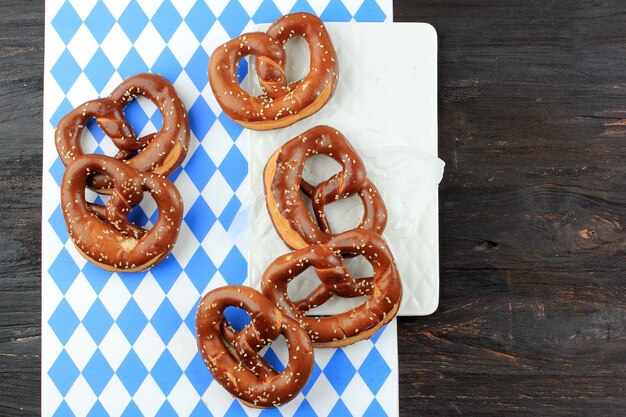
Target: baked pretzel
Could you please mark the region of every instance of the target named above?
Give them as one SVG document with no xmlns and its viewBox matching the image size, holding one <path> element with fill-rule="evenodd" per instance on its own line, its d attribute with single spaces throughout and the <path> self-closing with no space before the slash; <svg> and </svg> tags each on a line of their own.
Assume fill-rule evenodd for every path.
<svg viewBox="0 0 626 417">
<path fill-rule="evenodd" d="M 108 97 L 89 101 L 79 106 L 61 119 L 55 133 L 57 151 L 63 163 L 67 166 L 73 161 L 84 154 L 81 144 L 82 132 L 90 119 L 95 118 L 99 126 L 120 151 L 113 157 L 126 162 L 138 172 L 168 175 L 178 167 L 185 157 L 189 146 L 190 130 L 186 109 L 168 80 L 160 75 L 144 73 L 130 77 L 119 85 Z M 161 131 L 137 138 L 123 112 L 124 107 L 139 94 L 152 101 L 163 115 L 163 123 Z M 109 193 L 113 192 L 113 181 L 102 174 L 96 174 L 88 180 L 89 187 L 99 192 Z"/>
<path fill-rule="evenodd" d="M 397 312 L 402 296 L 402 286 L 393 256 L 384 240 L 377 234 L 362 230 L 354 230 L 337 235 L 324 244 L 317 244 L 283 255 L 270 264 L 262 277 L 262 291 L 281 311 L 293 318 L 307 331 L 315 347 L 338 347 L 345 346 L 370 337 L 393 318 Z M 364 303 L 344 313 L 326 317 L 307 317 L 307 311 L 325 302 L 333 294 L 344 296 L 370 295 Z M 287 289 L 289 282 L 310 267 L 314 267 L 323 285 L 303 300 L 295 301 L 290 299 Z M 362 280 L 356 280 L 350 276 L 342 257 L 347 254 L 363 256 L 372 265 L 374 273 L 372 277 Z"/>
<path fill-rule="evenodd" d="M 368 179 L 364 165 L 357 153 L 344 136 L 334 128 L 327 126 L 316 126 L 284 144 L 269 159 L 264 170 L 264 183 L 267 207 L 272 221 L 282 240 L 292 249 L 300 249 L 312 244 L 326 242 L 334 236 L 326 218 L 324 209 L 326 205 L 334 201 L 354 195 L 359 195 L 364 207 L 363 217 L 356 228 L 367 230 L 380 234 L 384 231 L 387 219 L 385 204 L 373 183 Z M 339 172 L 316 186 L 312 186 L 304 180 L 302 174 L 306 161 L 313 156 L 321 154 L 329 156 L 343 167 Z M 311 198 L 316 221 L 311 215 L 302 197 L 301 192 Z"/>
<path fill-rule="evenodd" d="M 307 334 L 296 321 L 283 314 L 266 298 L 259 292 L 248 287 L 238 286 L 226 286 L 211 291 L 204 296 L 199 305 L 196 317 L 197 343 L 201 354 L 208 368 L 218 382 L 232 395 L 250 407 L 264 408 L 281 405 L 293 399 L 305 385 L 312 373 L 314 361 L 312 344 Z M 286 340 L 289 353 L 289 361 L 284 371 L 279 373 L 268 364 L 257 352 L 269 345 L 282 334 Z M 225 309 L 231 306 L 242 308 L 250 314 L 251 321 L 241 332 L 236 332 L 225 319 L 224 314 Z"/>
<path fill-rule="evenodd" d="M 211 56 L 208 71 L 211 88 L 219 104 L 225 113 L 235 121 L 246 128 L 258 130 L 270 130 L 290 125 L 318 111 L 333 95 L 338 79 L 338 65 L 335 51 L 325 26 L 317 16 L 307 13 L 294 13 L 283 16 L 270 26 L 266 33 L 258 32 L 244 34 L 227 42 L 216 49 Z M 302 79 L 289 84 L 285 74 L 286 58 L 285 43 L 295 36 L 302 36 L 308 43 L 310 54 L 310 68 L 308 74 Z M 244 90 L 239 84 L 236 71 L 240 60 L 249 55 L 256 55 L 256 72 L 264 94 L 256 97 Z"/>
<path fill-rule="evenodd" d="M 183 201 L 177 189 L 166 177 L 153 173 L 141 174 L 128 165 L 111 157 L 96 154 L 77 157 L 67 168 L 63 177 L 61 188 L 61 205 L 69 235 L 81 255 L 91 262 L 109 271 L 121 271 L 130 272 L 144 270 L 160 262 L 168 255 L 176 241 L 183 215 Z M 156 201 L 159 214 L 157 221 L 151 229 L 147 231 L 127 220 L 127 216 L 132 208 L 141 202 L 145 190 L 149 192 Z M 108 178 L 113 188 L 113 193 L 107 202 L 106 207 L 86 202 L 85 192 L 90 176 L 95 173 L 102 174 Z"/>
</svg>

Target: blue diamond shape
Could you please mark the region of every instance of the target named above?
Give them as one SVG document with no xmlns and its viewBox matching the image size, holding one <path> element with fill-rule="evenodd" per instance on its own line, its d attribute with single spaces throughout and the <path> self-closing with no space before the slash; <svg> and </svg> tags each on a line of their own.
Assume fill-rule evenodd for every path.
<svg viewBox="0 0 626 417">
<path fill-rule="evenodd" d="M 296 2 L 290 11 L 290 13 L 299 12 L 305 12 L 309 13 L 316 14 L 315 12 L 310 5 L 307 0 L 297 0 Z"/>
<path fill-rule="evenodd" d="M 148 223 L 149 219 L 145 213 L 141 206 L 134 206 L 128 214 L 128 221 L 129 221 L 145 228 Z"/>
<path fill-rule="evenodd" d="M 122 412 L 122 417 L 144 417 L 143 413 L 140 411 L 135 402 L 131 400 L 131 401 L 127 406 L 123 413 Z"/>
<path fill-rule="evenodd" d="M 113 322 L 113 320 L 106 308 L 99 299 L 96 299 L 82 321 L 84 326 L 90 335 L 97 344 L 101 343 L 103 338 L 108 332 Z"/>
<path fill-rule="evenodd" d="M 190 415 L 190 417 L 213 417 L 213 415 L 211 414 L 203 400 L 199 400 L 198 403 Z M 201 396 L 204 393 L 200 393 Z"/>
<path fill-rule="evenodd" d="M 179 13 L 169 0 L 165 0 L 161 5 L 152 18 L 152 23 L 165 41 L 168 42 L 179 27 L 182 19 Z"/>
<path fill-rule="evenodd" d="M 51 23 L 65 44 L 68 44 L 82 23 L 82 20 L 69 1 L 65 1 L 63 5 L 52 20 Z"/>
<path fill-rule="evenodd" d="M 168 47 L 166 46 L 156 61 L 153 65 L 151 71 L 154 73 L 159 74 L 163 76 L 172 82 L 178 78 L 183 69 L 179 62 Z"/>
<path fill-rule="evenodd" d="M 345 6 L 341 0 L 331 0 L 323 12 L 320 16 L 322 21 L 345 22 L 349 22 L 352 18 L 352 16 Z"/>
<path fill-rule="evenodd" d="M 99 0 L 85 20 L 86 25 L 98 43 L 102 43 L 113 26 L 115 22 L 115 18 L 111 14 L 105 4 L 100 0 Z"/>
<path fill-rule="evenodd" d="M 231 138 L 231 139 L 236 140 L 239 136 L 243 130 L 243 127 L 235 122 L 224 113 L 221 113 L 218 119 Z"/>
<path fill-rule="evenodd" d="M 241 206 L 241 203 L 238 198 L 234 195 L 229 202 L 220 215 L 219 218 L 220 223 L 224 226 L 224 228 L 228 230 L 230 227 Z"/>
<path fill-rule="evenodd" d="M 202 297 L 198 296 L 196 301 L 193 306 L 190 310 L 187 316 L 184 320 L 185 324 L 192 333 L 195 333 L 196 329 L 196 312 L 201 298 Z"/>
<path fill-rule="evenodd" d="M 136 0 L 132 0 L 119 18 L 118 22 L 122 29 L 131 41 L 134 43 L 143 31 L 149 20 L 145 13 L 139 5 Z"/>
<path fill-rule="evenodd" d="M 202 146 L 200 144 L 185 166 L 185 170 L 193 183 L 200 192 L 204 189 L 209 180 L 214 173 L 216 168 L 215 165 Z"/>
<path fill-rule="evenodd" d="M 283 415 L 279 410 L 278 408 L 268 408 L 270 409 L 265 409 L 259 413 L 259 417 L 283 417 Z M 294 414 L 294 417 L 299 417 L 302 415 L 298 414 Z M 316 415 L 314 415 L 314 417 L 319 417 Z"/>
<path fill-rule="evenodd" d="M 242 83 L 244 79 L 248 72 L 248 65 L 247 60 L 240 60 L 237 67 L 236 72 L 237 77 L 240 84 Z"/>
<path fill-rule="evenodd" d="M 279 372 L 283 372 L 285 368 L 285 366 L 281 361 L 272 348 L 271 347 L 264 353 L 263 357 L 269 364 L 271 366 L 277 371 Z"/>
<path fill-rule="evenodd" d="M 182 271 L 181 267 L 177 261 L 174 256 L 169 256 L 166 260 L 161 263 L 151 270 L 152 274 L 156 279 L 157 282 L 166 294 L 169 291 L 178 278 Z"/>
<path fill-rule="evenodd" d="M 150 321 L 155 330 L 165 344 L 168 344 L 182 323 L 182 319 L 172 305 L 169 299 L 165 298 Z"/>
<path fill-rule="evenodd" d="M 387 417 L 387 414 L 380 405 L 376 399 L 375 397 L 372 402 L 364 414 L 363 417 Z"/>
<path fill-rule="evenodd" d="M 388 377 L 391 372 L 390 368 L 375 346 L 370 352 L 361 366 L 358 371 L 364 381 L 374 395 L 376 395 Z"/>
<path fill-rule="evenodd" d="M 162 127 L 163 121 L 163 116 L 161 112 L 157 108 L 150 118 L 150 120 L 157 131 L 160 131 Z"/>
<path fill-rule="evenodd" d="M 102 405 L 98 399 L 87 415 L 87 417 L 109 417 L 109 415 Z"/>
<path fill-rule="evenodd" d="M 78 369 L 66 351 L 64 349 L 59 355 L 48 372 L 48 374 L 59 391 L 64 396 L 65 396 L 76 380 L 80 373 Z"/>
<path fill-rule="evenodd" d="M 65 401 L 62 401 L 61 403 L 55 412 L 52 417 L 65 417 L 74 416 L 73 412 Z"/>
<path fill-rule="evenodd" d="M 219 269 L 220 272 L 228 284 L 235 285 L 241 285 L 246 278 L 247 274 L 247 261 L 235 245 L 231 250 L 224 260 Z"/>
<path fill-rule="evenodd" d="M 118 68 L 118 72 L 122 78 L 126 79 L 133 75 L 141 73 L 148 72 L 149 68 L 138 53 L 134 47 L 132 47 Z"/>
<path fill-rule="evenodd" d="M 126 357 L 117 370 L 116 373 L 118 377 L 131 396 L 134 395 L 147 375 L 148 371 L 135 352 L 131 349 Z"/>
<path fill-rule="evenodd" d="M 247 175 L 248 171 L 248 163 L 247 161 L 239 150 L 237 146 L 233 145 L 228 153 L 223 160 L 219 167 L 220 171 L 227 182 L 234 191 L 237 190 Z"/>
<path fill-rule="evenodd" d="M 309 402 L 305 399 L 304 399 L 300 406 L 298 408 L 294 416 L 301 417 L 318 417 L 317 413 L 314 411 Z"/>
<path fill-rule="evenodd" d="M 251 322 L 251 318 L 249 314 L 246 310 L 238 308 L 234 306 L 228 306 L 224 311 L 224 316 L 226 319 L 235 330 L 235 331 L 239 332 L 243 330 L 243 328 Z"/>
<path fill-rule="evenodd" d="M 63 244 L 65 243 L 69 237 L 60 204 L 50 217 L 48 221 L 59 238 Z"/>
<path fill-rule="evenodd" d="M 311 375 L 305 386 L 302 391 L 305 396 L 306 396 L 313 386 L 321 374 L 322 372 L 320 368 L 316 362 L 315 361 L 314 366 Z"/>
<path fill-rule="evenodd" d="M 68 113 L 74 109 L 70 102 L 65 97 L 52 116 L 50 122 L 52 126 L 56 127 L 61 119 Z"/>
<path fill-rule="evenodd" d="M 196 354 L 190 363 L 185 371 L 185 373 L 188 379 L 194 387 L 199 395 L 202 396 L 210 384 L 213 379 L 212 375 L 208 370 L 200 354 L 196 352 Z"/>
<path fill-rule="evenodd" d="M 82 373 L 89 385 L 96 395 L 100 395 L 113 375 L 114 371 L 100 351 L 101 350 L 96 350 L 96 351 L 91 358 L 83 370 Z"/>
<path fill-rule="evenodd" d="M 135 301 L 132 297 L 122 311 L 116 321 L 117 324 L 130 344 L 134 344 L 139 336 L 147 325 L 148 320 Z"/>
<path fill-rule="evenodd" d="M 187 214 L 184 218 L 185 221 L 190 228 L 195 237 L 201 242 L 214 224 L 216 220 L 215 216 L 202 197 L 203 196 L 199 196 L 195 203 L 189 210 Z"/>
<path fill-rule="evenodd" d="M 259 7 L 255 13 L 252 18 L 255 23 L 272 23 L 282 16 L 282 14 L 275 4 L 273 0 L 264 0 Z"/>
<path fill-rule="evenodd" d="M 56 158 L 49 170 L 50 173 L 53 177 L 58 185 L 61 186 L 63 176 L 65 172 L 65 167 L 63 163 L 61 162 L 60 158 Z"/>
<path fill-rule="evenodd" d="M 67 250 L 68 249 L 63 248 L 49 269 L 48 272 L 63 294 L 66 293 L 78 275 L 80 271 Z"/>
<path fill-rule="evenodd" d="M 189 110 L 189 114 L 190 128 L 198 140 L 202 141 L 211 127 L 217 119 L 206 102 L 200 95 L 196 101 Z"/>
<path fill-rule="evenodd" d="M 242 407 L 238 401 L 233 401 L 233 402 L 227 411 L 226 410 L 225 416 L 232 417 L 247 417 L 247 414 Z"/>
<path fill-rule="evenodd" d="M 182 374 L 182 370 L 177 363 L 169 351 L 166 348 L 155 364 L 150 373 L 159 387 L 166 396 L 168 395 L 176 384 Z"/>
<path fill-rule="evenodd" d="M 182 171 L 183 170 L 182 166 L 179 166 L 177 169 L 170 174 L 169 178 L 171 182 L 175 182 L 178 177 Z"/>
<path fill-rule="evenodd" d="M 240 35 L 250 19 L 249 16 L 238 0 L 231 0 L 225 8 L 219 18 L 220 22 L 230 37 L 233 38 Z"/>
<path fill-rule="evenodd" d="M 209 61 L 209 56 L 206 52 L 203 47 L 199 47 L 189 61 L 185 69 L 186 72 L 198 90 L 202 91 L 208 82 L 207 64 Z"/>
<path fill-rule="evenodd" d="M 337 349 L 323 371 L 329 381 L 338 394 L 341 395 L 355 374 L 356 370 L 342 349 Z"/>
<path fill-rule="evenodd" d="M 162 405 L 161 407 L 155 416 L 156 417 L 178 417 L 178 415 L 169 402 L 166 400 Z"/>
<path fill-rule="evenodd" d="M 89 131 L 96 141 L 98 143 L 102 142 L 101 141 L 105 136 L 104 132 L 102 130 L 99 126 L 96 120 L 97 119 L 92 118 L 87 122 L 86 126 Z"/>
<path fill-rule="evenodd" d="M 142 271 L 140 272 L 119 272 L 118 274 L 126 287 L 131 294 L 134 294 L 137 288 L 147 273 L 147 271 Z"/>
<path fill-rule="evenodd" d="M 385 20 L 386 16 L 378 4 L 375 0 L 365 0 L 360 7 L 354 17 L 356 21 L 363 22 L 382 22 Z"/>
<path fill-rule="evenodd" d="M 81 73 L 81 69 L 67 48 L 66 48 L 50 71 L 55 80 L 64 92 L 67 93 Z"/>
<path fill-rule="evenodd" d="M 328 417 L 352 417 L 352 414 L 348 409 L 341 399 L 339 399 L 329 414 Z"/>
<path fill-rule="evenodd" d="M 205 2 L 196 2 L 185 18 L 186 23 L 199 41 L 202 41 L 215 22 L 216 18 Z"/>
<path fill-rule="evenodd" d="M 126 119 L 130 124 L 134 132 L 141 132 L 149 121 L 149 119 L 145 112 L 139 103 L 135 98 L 127 104 L 123 111 Z"/>
<path fill-rule="evenodd" d="M 82 272 L 96 293 L 99 294 L 112 275 L 112 273 L 97 266 L 88 261 L 83 268 Z"/>
<path fill-rule="evenodd" d="M 194 285 L 198 292 L 202 293 L 214 275 L 217 269 L 204 250 L 200 245 L 185 268 L 185 272 Z"/>
<path fill-rule="evenodd" d="M 48 321 L 48 323 L 61 343 L 65 345 L 68 341 L 80 323 L 79 319 L 69 304 L 64 298 L 63 298 Z"/>
<path fill-rule="evenodd" d="M 84 70 L 85 74 L 97 91 L 101 92 L 104 88 L 114 73 L 115 69 L 106 56 L 106 54 L 99 48 L 89 62 Z"/>
</svg>

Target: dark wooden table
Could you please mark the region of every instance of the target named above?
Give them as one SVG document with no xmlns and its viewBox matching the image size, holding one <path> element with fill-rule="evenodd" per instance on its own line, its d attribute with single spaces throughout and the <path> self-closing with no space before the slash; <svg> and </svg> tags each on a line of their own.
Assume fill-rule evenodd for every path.
<svg viewBox="0 0 626 417">
<path fill-rule="evenodd" d="M 430 317 L 399 319 L 401 415 L 626 415 L 626 161 L 626 5 L 625 1 L 474 0 L 470 1 L 396 1 L 394 12 L 397 20 L 431 22 L 439 33 L 439 137 L 441 158 L 448 162 L 440 193 L 441 265 L 441 300 L 439 310 Z M 42 92 L 44 9 L 41 1 L 1 0 L 0 17 L 0 235 L 0 416 L 35 415 L 40 412 L 40 217 L 42 146 Z"/>
</svg>

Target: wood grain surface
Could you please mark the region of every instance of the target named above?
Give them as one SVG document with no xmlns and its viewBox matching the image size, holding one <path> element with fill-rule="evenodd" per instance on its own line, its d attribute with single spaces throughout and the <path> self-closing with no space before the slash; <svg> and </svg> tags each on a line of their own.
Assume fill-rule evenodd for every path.
<svg viewBox="0 0 626 417">
<path fill-rule="evenodd" d="M 399 319 L 401 416 L 462 415 L 592 415 L 599 416 L 626 415 L 626 158 L 626 3 L 618 0 L 597 1 L 501 0 L 433 1 L 395 1 L 395 20 L 431 22 L 439 34 L 439 129 L 440 155 L 447 165 L 440 193 L 441 302 L 433 316 Z M 44 6 L 42 1 L 1 0 L 0 15 L 0 239 L 0 416 L 37 415 L 40 411 L 40 225 Z"/>
</svg>

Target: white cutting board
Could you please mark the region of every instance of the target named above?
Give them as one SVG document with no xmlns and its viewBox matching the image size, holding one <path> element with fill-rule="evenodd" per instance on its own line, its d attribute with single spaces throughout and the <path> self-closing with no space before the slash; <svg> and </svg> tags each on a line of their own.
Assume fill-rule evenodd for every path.
<svg viewBox="0 0 626 417">
<path fill-rule="evenodd" d="M 268 157 L 283 143 L 312 127 L 322 123 L 333 126 L 342 132 L 361 156 L 370 178 L 378 188 L 386 203 L 389 221 L 384 236 L 394 253 L 403 283 L 404 297 L 398 314 L 408 316 L 432 314 L 438 306 L 439 288 L 438 215 L 438 185 L 443 172 L 443 162 L 437 158 L 437 36 L 433 27 L 423 23 L 328 23 L 327 27 L 331 36 L 338 56 L 340 79 L 334 96 L 318 113 L 286 128 L 264 132 L 250 131 L 250 177 L 251 197 L 244 215 L 249 217 L 249 277 L 252 286 L 259 287 L 263 271 L 275 258 L 289 251 L 275 232 L 265 206 L 262 172 Z M 357 198 L 329 205 L 327 212 L 335 231 L 350 228 L 357 224 L 362 209 Z M 289 41 L 287 73 L 291 81 L 299 78 L 308 71 L 309 53 L 304 40 Z M 305 167 L 305 178 L 323 180 L 337 171 L 332 162 L 318 159 Z M 348 300 L 337 297 L 311 312 L 317 314 L 330 314 L 343 311 L 363 301 L 358 299 Z M 308 271 L 289 288 L 294 297 L 303 295 L 320 283 L 312 271 Z M 356 260 L 348 263 L 354 274 L 367 275 L 367 262 Z M 249 87 L 254 93 L 259 91 L 251 61 L 249 65 Z"/>
</svg>

